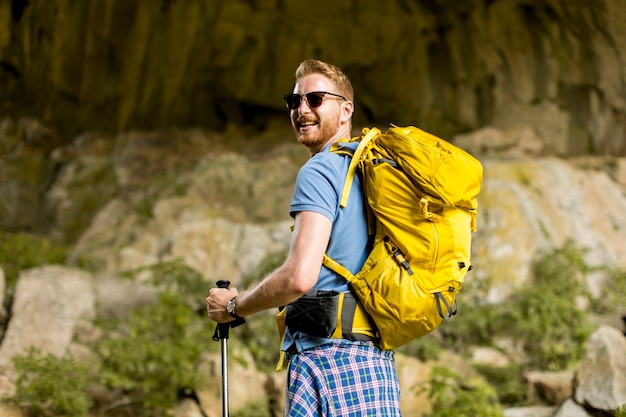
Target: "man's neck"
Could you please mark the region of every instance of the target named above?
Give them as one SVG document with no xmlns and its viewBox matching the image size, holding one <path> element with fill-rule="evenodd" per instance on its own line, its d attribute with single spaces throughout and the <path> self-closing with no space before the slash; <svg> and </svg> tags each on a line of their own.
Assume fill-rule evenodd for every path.
<svg viewBox="0 0 626 417">
<path fill-rule="evenodd" d="M 324 143 L 318 146 L 307 148 L 309 149 L 310 157 L 312 157 L 316 154 L 320 152 L 326 147 L 331 144 L 336 142 L 344 138 L 350 139 L 350 127 L 339 129 L 336 134 L 331 137 Z"/>
</svg>

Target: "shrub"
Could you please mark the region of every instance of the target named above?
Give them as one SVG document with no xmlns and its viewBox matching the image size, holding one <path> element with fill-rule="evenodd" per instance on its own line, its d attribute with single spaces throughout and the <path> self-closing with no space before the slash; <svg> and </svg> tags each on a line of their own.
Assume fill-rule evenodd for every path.
<svg viewBox="0 0 626 417">
<path fill-rule="evenodd" d="M 449 369 L 441 367 L 435 367 L 432 372 L 430 380 L 418 388 L 419 393 L 426 392 L 433 405 L 433 410 L 425 417 L 503 417 L 503 410 L 499 404 L 495 390 L 487 383 L 477 378 L 464 378 Z"/>
<path fill-rule="evenodd" d="M 4 271 L 8 289 L 14 287 L 21 269 L 22 270 L 47 264 L 64 264 L 66 257 L 67 249 L 62 246 L 53 244 L 48 240 L 24 233 L 11 233 L 0 230 L 0 263 Z"/>
<path fill-rule="evenodd" d="M 505 337 L 511 339 L 523 347 L 528 358 L 527 366 L 548 370 L 562 369 L 581 358 L 584 351 L 584 344 L 593 329 L 587 313 L 576 306 L 580 297 L 590 297 L 584 285 L 584 276 L 593 270 L 583 261 L 584 250 L 574 246 L 572 242 L 567 242 L 563 247 L 544 252 L 534 265 L 532 283 L 519 289 L 505 302 L 498 304 L 481 303 L 480 297 L 473 297 L 469 294 L 460 296 L 459 315 L 444 324 L 438 329 L 446 346 L 460 352 L 472 345 L 491 345 L 494 337 Z"/>
<path fill-rule="evenodd" d="M 441 335 L 445 346 L 459 352 L 464 353 L 469 346 L 476 345 L 490 345 L 492 341 L 495 330 L 494 325 L 496 318 L 500 313 L 501 306 L 482 302 L 480 298 L 468 293 L 460 295 L 457 301 L 459 310 L 458 315 L 448 321 L 443 322 L 438 330 Z"/>
<path fill-rule="evenodd" d="M 92 404 L 86 390 L 92 380 L 89 369 L 72 358 L 58 358 L 50 354 L 45 355 L 36 349 L 30 349 L 27 353 L 13 357 L 13 363 L 18 375 L 16 382 L 16 394 L 7 400 L 18 405 L 28 416 L 39 417 L 54 417 L 58 416 L 73 417 L 84 417 Z"/>
<path fill-rule="evenodd" d="M 584 250 L 576 248 L 570 241 L 565 246 L 545 253 L 534 266 L 534 278 L 532 284 L 520 290 L 509 301 L 504 303 L 496 319 L 497 330 L 519 341 L 528 355 L 528 365 L 539 369 L 556 370 L 564 368 L 582 358 L 585 343 L 592 331 L 591 323 L 586 312 L 577 307 L 577 298 L 590 296 L 584 286 L 584 275 L 592 270 L 583 261 Z"/>
<path fill-rule="evenodd" d="M 512 365 L 503 367 L 484 365 L 475 365 L 476 370 L 495 388 L 500 403 L 512 406 L 518 406 L 526 403 L 528 396 L 528 385 L 523 382 L 523 367 L 517 363 Z"/>
<path fill-rule="evenodd" d="M 151 276 L 150 281 L 162 291 L 156 304 L 142 307 L 135 310 L 127 320 L 117 322 L 116 330 L 117 336 L 99 341 L 97 349 L 103 359 L 100 372 L 101 382 L 110 387 L 123 389 L 128 399 L 127 404 L 136 403 L 142 406 L 147 415 L 154 416 L 162 415 L 175 404 L 179 392 L 189 394 L 194 390 L 195 372 L 201 353 L 216 345 L 212 339 L 213 331 L 201 307 L 206 292 L 207 284 L 197 272 L 177 262 L 157 265 L 147 269 Z"/>
<path fill-rule="evenodd" d="M 604 287 L 601 295 L 595 302 L 594 307 L 594 311 L 601 313 L 611 313 L 626 314 L 626 269 L 619 268 L 605 270 L 610 278 Z"/>
</svg>

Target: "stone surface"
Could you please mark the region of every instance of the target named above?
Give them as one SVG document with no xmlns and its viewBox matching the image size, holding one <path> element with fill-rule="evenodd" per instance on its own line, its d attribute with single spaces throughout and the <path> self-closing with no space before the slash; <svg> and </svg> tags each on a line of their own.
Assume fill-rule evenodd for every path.
<svg viewBox="0 0 626 417">
<path fill-rule="evenodd" d="M 480 346 L 474 346 L 470 348 L 470 355 L 472 364 L 484 365 L 494 367 L 506 367 L 511 365 L 511 359 L 501 351 L 492 347 Z"/>
<path fill-rule="evenodd" d="M 136 128 L 153 130 L 173 127 L 199 127 L 222 130 L 232 124 L 246 125 L 251 132 L 267 127 L 273 119 L 285 117 L 281 96 L 292 89 L 294 67 L 304 58 L 322 58 L 344 67 L 356 88 L 357 123 L 416 124 L 445 137 L 490 125 L 500 128 L 532 126 L 549 149 L 562 155 L 588 153 L 626 155 L 626 132 L 624 128 L 626 72 L 626 11 L 621 0 L 599 0 L 592 2 L 549 0 L 539 2 L 474 0 L 450 3 L 446 0 L 389 1 L 367 0 L 319 0 L 313 3 L 234 0 L 226 2 L 187 1 L 147 2 L 136 1 L 78 2 L 57 0 L 41 2 L 0 2 L 0 113 L 45 117 L 68 139 L 87 130 L 120 131 Z"/>
<path fill-rule="evenodd" d="M 4 417 L 23 417 L 23 414 L 20 408 L 14 405 L 2 404 L 0 402 L 0 415 Z"/>
<path fill-rule="evenodd" d="M 252 355 L 248 352 L 238 348 L 233 342 L 229 345 L 228 360 L 228 384 L 229 410 L 234 413 L 251 404 L 263 400 L 267 395 L 265 389 L 268 376 L 259 372 L 256 368 Z M 195 389 L 202 411 L 208 416 L 222 416 L 222 361 L 220 353 L 206 353 L 198 369 L 198 382 Z"/>
<path fill-rule="evenodd" d="M 529 407 L 521 407 L 505 409 L 504 412 L 504 417 L 553 417 L 555 411 L 555 407 L 543 406 L 531 406 Z"/>
<path fill-rule="evenodd" d="M 112 318 L 121 320 L 127 317 L 136 308 L 152 304 L 156 301 L 158 297 L 156 289 L 150 285 L 143 285 L 137 280 L 132 280 L 118 275 L 104 272 L 106 273 L 94 273 L 93 286 L 94 295 L 97 301 L 96 306 L 98 317 L 107 319 Z"/>
<path fill-rule="evenodd" d="M 587 413 L 587 411 L 583 407 L 578 404 L 572 399 L 568 399 L 559 407 L 553 417 L 591 417 L 591 414 Z"/>
<path fill-rule="evenodd" d="M 576 372 L 574 398 L 577 404 L 587 405 L 596 409 L 613 412 L 620 406 L 626 403 L 626 336 L 616 329 L 608 326 L 601 326 L 590 338 L 585 354 Z"/>
<path fill-rule="evenodd" d="M 540 251 L 562 246 L 567 240 L 572 240 L 576 245 L 588 249 L 584 260 L 590 265 L 626 265 L 626 247 L 623 243 L 623 232 L 626 228 L 626 198 L 620 187 L 604 172 L 578 168 L 561 159 L 553 158 L 525 159 L 492 159 L 486 158 L 481 160 L 484 166 L 483 188 L 479 196 L 478 231 L 474 236 L 472 254 L 475 267 L 467 279 L 485 280 L 489 285 L 489 300 L 498 301 L 504 299 L 514 287 L 528 279 L 533 261 Z"/>
<path fill-rule="evenodd" d="M 528 402 L 531 404 L 543 404 L 551 406 L 556 406 L 561 404 L 573 394 L 573 379 L 574 375 L 572 371 L 549 372 L 542 372 L 535 371 L 525 373 L 524 377 L 529 389 L 529 395 Z"/>
<path fill-rule="evenodd" d="M 121 317 L 135 306 L 152 302 L 154 293 L 119 277 L 124 270 L 180 258 L 212 281 L 227 276 L 235 284 L 258 267 L 264 257 L 284 251 L 289 244 L 291 220 L 285 220 L 291 188 L 284 184 L 291 183 L 297 171 L 298 145 L 275 148 L 259 155 L 234 153 L 229 149 L 197 156 L 196 165 L 176 172 L 177 192 L 135 176 L 148 175 L 158 164 L 155 155 L 144 164 L 117 162 L 125 192 L 109 201 L 97 212 L 73 249 L 72 261 L 88 258 L 103 267 L 103 271 L 92 275 L 76 268 L 49 266 L 25 271 L 20 278 L 8 331 L 0 347 L 0 361 L 30 345 L 43 346 L 52 353 L 74 355 L 91 362 L 91 354 L 83 344 L 97 336 L 80 329 L 80 316 L 92 317 L 95 311 L 106 316 Z M 526 281 L 529 265 L 539 250 L 561 245 L 567 237 L 592 246 L 587 260 L 596 265 L 624 265 L 624 249 L 619 231 L 625 223 L 624 194 L 612 175 L 605 171 L 606 161 L 572 162 L 554 157 L 530 158 L 522 154 L 506 155 L 507 144 L 503 153 L 480 158 L 486 169 L 474 250 L 475 269 L 469 279 L 484 280 L 491 288 L 490 299 L 497 301 Z M 610 377 L 608 381 L 584 368 L 579 371 L 583 400 L 597 407 L 609 407 L 622 400 L 619 389 L 606 391 L 607 387 L 621 387 L 624 362 L 619 350 L 624 348 L 605 335 L 596 337 L 609 343 L 599 343 L 591 367 L 603 370 L 602 375 Z M 411 388 L 427 377 L 430 365 L 399 355 L 398 370 L 405 391 L 402 396 L 403 408 L 416 415 L 426 409 L 423 400 Z M 276 392 L 282 381 L 268 382 L 267 376 L 244 367 L 239 378 L 254 380 L 259 388 L 250 393 L 250 401 L 272 393 L 276 405 L 282 399 Z M 465 375 L 473 374 L 469 361 L 443 353 L 442 363 Z M 474 359 L 482 362 L 505 365 L 505 358 L 474 349 Z M 155 146 L 163 149 L 161 164 L 172 167 L 166 141 L 158 140 Z M 58 195 L 73 198 L 80 194 L 64 193 L 64 187 L 73 183 L 71 175 L 56 186 Z M 5 373 L 0 379 L 0 397 L 12 391 L 11 381 Z M 204 406 L 220 396 L 214 390 L 205 392 Z M 99 157 L 111 158 L 106 147 L 94 146 Z M 207 371 L 215 382 L 216 361 L 213 357 Z M 150 204 L 141 203 L 146 189 L 150 189 Z M 228 181 L 242 187 L 229 194 Z M 548 401 L 556 404 L 563 396 L 559 392 Z M 255 201 L 263 201 L 264 209 L 255 212 Z M 78 344 L 69 343 L 72 334 L 78 334 Z M 599 213 L 610 227 L 592 216 Z M 612 363 L 601 362 L 605 357 L 616 359 Z M 100 184 L 94 183 L 90 192 L 96 192 Z M 151 140 L 136 140 L 150 147 Z M 478 133 L 474 139 L 487 144 Z M 248 198 L 239 208 L 236 202 Z M 610 355 L 597 353 L 606 348 Z M 504 132 L 492 131 L 496 138 Z M 212 162 L 224 168 L 217 170 Z M 184 408 L 193 414 L 198 410 Z M 257 221 L 245 221 L 252 216 Z"/>
<path fill-rule="evenodd" d="M 403 389 L 400 401 L 400 407 L 403 415 L 419 417 L 431 411 L 431 406 L 427 397 L 426 393 L 418 393 L 417 387 L 421 384 L 425 383 L 429 379 L 432 368 L 432 364 L 426 364 L 414 358 L 404 355 L 396 353 L 396 367 L 401 387 L 415 387 L 416 389 Z"/>
<path fill-rule="evenodd" d="M 210 134 L 192 130 L 149 134 L 122 134 L 111 139 L 117 146 L 110 148 L 102 136 L 86 134 L 67 147 L 54 149 L 64 166 L 60 173 L 45 180 L 51 185 L 43 193 L 46 227 L 52 237 L 69 241 L 78 233 L 78 242 L 73 246 L 71 258 L 76 264 L 86 257 L 106 270 L 117 271 L 180 257 L 210 278 L 224 274 L 239 277 L 249 273 L 267 253 L 284 251 L 290 238 L 288 204 L 297 170 L 305 158 L 302 147 L 296 144 L 270 147 L 259 153 L 238 154 L 224 147 L 212 147 L 224 141 Z M 515 142 L 506 137 L 520 134 L 493 128 L 481 130 L 464 138 L 463 145 L 475 151 L 485 167 L 483 187 L 479 200 L 478 229 L 473 242 L 473 259 L 475 267 L 467 280 L 485 281 L 489 286 L 488 300 L 500 301 L 528 278 L 536 251 L 561 246 L 568 238 L 589 249 L 586 261 L 592 265 L 625 265 L 626 247 L 622 243 L 622 230 L 626 229 L 626 200 L 623 187 L 617 180 L 622 159 L 585 158 L 572 161 L 551 157 L 531 158 L 515 149 Z M 109 169 L 101 178 L 115 178 L 115 185 L 83 173 L 99 171 L 90 165 Z M 588 283 L 593 294 L 599 295 L 604 278 L 594 276 Z M 94 203 L 93 196 L 105 197 Z M 161 166 L 162 176 L 155 176 Z"/>
<path fill-rule="evenodd" d="M 143 178 L 156 168 L 157 162 L 132 163 L 132 170 L 120 158 L 111 165 L 119 172 L 127 172 L 120 194 L 106 202 L 96 213 L 72 249 L 71 258 L 76 262 L 83 257 L 89 257 L 109 271 L 117 272 L 179 257 L 210 280 L 227 275 L 234 282 L 252 271 L 265 256 L 286 250 L 290 237 L 289 225 L 293 224 L 287 213 L 295 176 L 302 160 L 301 145 L 293 144 L 270 149 L 258 156 L 233 153 L 227 149 L 196 156 L 196 164 L 173 172 L 166 186 L 163 181 L 130 180 L 135 177 Z M 562 246 L 569 239 L 587 250 L 585 261 L 590 265 L 626 265 L 626 248 L 621 231 L 626 229 L 626 196 L 612 174 L 615 163 L 589 159 L 585 163 L 552 157 L 510 156 L 507 151 L 517 152 L 507 146 L 490 156 L 477 155 L 485 167 L 482 191 L 479 197 L 478 232 L 474 234 L 472 253 L 474 269 L 468 276 L 468 281 L 484 282 L 489 288 L 487 299 L 493 302 L 501 301 L 530 277 L 532 263 L 540 251 Z M 508 135 L 503 130 L 481 131 L 464 139 L 468 148 L 479 150 L 491 143 L 490 137 L 498 138 Z M 82 205 L 76 202 L 97 191 L 98 183 L 84 196 L 63 191 L 75 181 L 68 179 L 52 186 L 51 191 L 72 200 L 74 208 Z M 163 153 L 160 164 L 173 167 L 178 162 L 169 160 L 170 155 L 176 153 L 177 145 L 169 148 L 160 140 L 157 146 Z M 600 295 L 605 278 L 597 273 L 586 282 L 594 295 Z M 180 132 L 173 136 L 191 143 L 190 136 L 209 138 L 197 132 Z M 129 181 L 143 181 L 138 191 Z M 119 139 L 119 153 L 126 153 L 123 148 L 125 141 Z M 151 141 L 136 139 L 149 147 Z"/>
<path fill-rule="evenodd" d="M 91 284 L 91 275 L 78 269 L 54 265 L 50 265 L 24 271 L 20 276 L 15 292 L 10 320 L 0 346 L 0 396 L 10 395 L 13 391 L 14 372 L 11 360 L 14 356 L 26 353 L 29 348 L 35 348 L 43 353 L 63 357 L 69 350 L 74 334 L 81 322 L 90 322 L 95 316 L 95 299 Z"/>
<path fill-rule="evenodd" d="M 9 230 L 17 230 L 41 227 L 47 220 L 40 200 L 55 171 L 55 162 L 49 157 L 53 150 L 62 145 L 62 139 L 55 130 L 36 119 L 24 118 L 17 120 L 1 117 L 0 122 L 0 227 Z"/>
</svg>

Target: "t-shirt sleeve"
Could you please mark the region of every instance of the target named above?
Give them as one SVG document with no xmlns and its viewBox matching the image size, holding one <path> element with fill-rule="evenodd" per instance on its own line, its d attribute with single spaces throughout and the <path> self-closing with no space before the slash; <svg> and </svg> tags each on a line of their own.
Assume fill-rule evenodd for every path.
<svg viewBox="0 0 626 417">
<path fill-rule="evenodd" d="M 338 172 L 330 161 L 325 158 L 320 157 L 310 159 L 300 170 L 297 177 L 294 189 L 294 193 L 290 207 L 290 214 L 293 218 L 297 212 L 308 211 L 319 213 L 325 216 L 333 223 L 337 215 L 338 201 L 338 193 L 336 184 L 344 182 L 338 180 Z"/>
</svg>

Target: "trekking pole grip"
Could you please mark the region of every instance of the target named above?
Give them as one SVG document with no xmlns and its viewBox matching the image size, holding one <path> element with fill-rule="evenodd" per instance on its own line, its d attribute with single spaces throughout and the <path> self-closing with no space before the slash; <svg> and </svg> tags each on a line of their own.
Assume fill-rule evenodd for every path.
<svg viewBox="0 0 626 417">
<path fill-rule="evenodd" d="M 226 280 L 218 280 L 216 283 L 217 287 L 219 288 L 228 289 L 230 285 L 230 281 Z"/>
<path fill-rule="evenodd" d="M 215 330 L 213 337 L 213 341 L 218 341 L 221 339 L 228 339 L 229 335 L 230 323 L 218 323 Z M 228 289 L 230 285 L 230 281 L 226 280 L 217 280 L 216 284 L 218 288 Z"/>
</svg>

